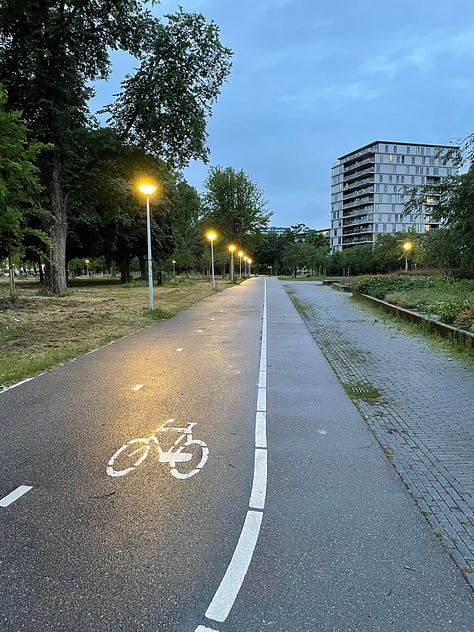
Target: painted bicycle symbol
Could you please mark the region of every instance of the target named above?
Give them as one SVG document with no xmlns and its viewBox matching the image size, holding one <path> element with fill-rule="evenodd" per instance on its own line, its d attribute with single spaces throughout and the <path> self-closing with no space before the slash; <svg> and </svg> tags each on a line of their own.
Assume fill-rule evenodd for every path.
<svg viewBox="0 0 474 632">
<path fill-rule="evenodd" d="M 209 450 L 207 444 L 201 440 L 192 438 L 192 430 L 196 423 L 191 421 L 185 428 L 172 426 L 176 419 L 167 419 L 154 434 L 147 438 L 140 438 L 132 439 L 118 449 L 110 459 L 106 469 L 107 474 L 114 477 L 125 476 L 140 466 L 150 454 L 152 446 L 156 449 L 159 463 L 169 463 L 171 475 L 179 479 L 186 479 L 198 474 L 207 462 Z M 163 436 L 160 444 L 160 433 L 171 433 L 176 432 L 181 434 L 167 450 L 163 449 L 161 444 L 168 435 Z"/>
</svg>

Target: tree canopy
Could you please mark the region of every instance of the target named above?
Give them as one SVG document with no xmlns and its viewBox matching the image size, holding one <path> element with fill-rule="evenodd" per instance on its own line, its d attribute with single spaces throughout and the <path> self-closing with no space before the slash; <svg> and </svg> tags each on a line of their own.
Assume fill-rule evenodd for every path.
<svg viewBox="0 0 474 632">
<path fill-rule="evenodd" d="M 5 112 L 6 97 L 0 85 L 0 257 L 8 258 L 11 263 L 13 255 L 21 256 L 24 252 L 25 236 L 35 237 L 41 242 L 47 241 L 45 234 L 40 230 L 31 225 L 32 218 L 38 218 L 43 213 L 38 202 L 41 186 L 35 162 L 38 154 L 45 147 L 38 143 L 28 143 L 27 130 L 21 119 L 21 113 L 17 111 Z"/>
<path fill-rule="evenodd" d="M 205 184 L 204 205 L 204 212 L 205 222 L 217 229 L 225 240 L 233 241 L 245 246 L 249 236 L 267 227 L 272 213 L 266 211 L 267 203 L 263 197 L 263 193 L 243 170 L 237 171 L 230 167 L 211 167 Z"/>
<path fill-rule="evenodd" d="M 45 191 L 43 203 L 51 212 L 45 227 L 50 239 L 46 280 L 49 291 L 59 293 L 66 290 L 66 266 L 67 204 L 76 180 L 68 177 L 72 172 L 82 177 L 83 136 L 82 131 L 95 125 L 88 108 L 88 101 L 93 94 L 92 81 L 108 78 L 111 69 L 110 50 L 126 50 L 138 59 L 139 66 L 135 74 L 126 78 L 116 102 L 110 106 L 111 123 L 122 142 L 137 144 L 174 165 L 184 166 L 193 158 L 206 158 L 206 120 L 230 69 L 231 51 L 220 44 L 218 26 L 206 23 L 202 15 L 179 12 L 160 21 L 139 0 L 103 0 L 96 2 L 45 0 L 0 0 L 0 82 L 4 83 L 10 109 L 20 110 L 33 139 L 53 144 L 53 149 L 43 155 L 39 164 Z"/>
</svg>

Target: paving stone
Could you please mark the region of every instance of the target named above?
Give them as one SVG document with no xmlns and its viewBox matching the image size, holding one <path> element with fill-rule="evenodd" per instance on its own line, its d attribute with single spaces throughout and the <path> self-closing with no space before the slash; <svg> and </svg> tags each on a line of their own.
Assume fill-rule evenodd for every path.
<svg viewBox="0 0 474 632">
<path fill-rule="evenodd" d="M 435 531 L 440 535 L 471 586 L 474 587 L 474 368 L 460 359 L 454 359 L 420 334 L 399 329 L 387 319 L 379 320 L 372 309 L 352 298 L 350 294 L 338 292 L 329 287 L 313 283 L 287 282 L 287 286 L 303 308 L 302 317 L 312 335 L 345 387 L 366 387 L 350 391 L 354 401 L 381 446 L 392 455 L 391 461 Z M 381 397 L 364 397 L 364 392 L 370 394 L 379 393 Z"/>
</svg>

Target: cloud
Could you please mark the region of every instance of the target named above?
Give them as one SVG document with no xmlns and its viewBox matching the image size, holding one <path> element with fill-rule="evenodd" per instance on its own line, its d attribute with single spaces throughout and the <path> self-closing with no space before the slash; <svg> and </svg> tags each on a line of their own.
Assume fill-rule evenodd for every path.
<svg viewBox="0 0 474 632">
<path fill-rule="evenodd" d="M 423 36 L 418 33 L 411 37 L 403 36 L 399 33 L 394 33 L 392 41 L 386 42 L 387 53 L 369 58 L 359 66 L 358 72 L 362 74 L 382 74 L 391 79 L 413 67 L 424 73 L 435 70 L 439 61 L 456 60 L 464 59 L 474 61 L 474 26 L 470 26 L 462 32 L 450 33 L 443 30 L 438 30 L 427 33 Z"/>
<path fill-rule="evenodd" d="M 367 103 L 377 99 L 380 95 L 381 91 L 363 82 L 342 82 L 325 85 L 321 87 L 309 86 L 298 92 L 285 95 L 279 100 L 285 104 L 301 110 L 313 110 L 322 103 L 329 105 L 335 109 L 341 109 L 353 103 Z"/>
</svg>

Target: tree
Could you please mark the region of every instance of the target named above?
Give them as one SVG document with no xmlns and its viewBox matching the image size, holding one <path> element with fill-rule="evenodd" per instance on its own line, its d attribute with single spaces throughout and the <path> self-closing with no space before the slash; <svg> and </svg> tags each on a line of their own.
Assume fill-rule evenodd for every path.
<svg viewBox="0 0 474 632">
<path fill-rule="evenodd" d="M 123 49 L 136 56 L 141 63 L 134 77 L 127 77 L 115 106 L 111 106 L 112 123 L 123 141 L 136 141 L 157 155 L 182 166 L 191 159 L 205 154 L 206 118 L 230 69 L 230 50 L 221 46 L 216 25 L 206 25 L 202 16 L 180 12 L 163 24 L 149 13 L 138 0 L 104 0 L 97 2 L 46 0 L 0 0 L 0 81 L 4 82 L 10 108 L 22 110 L 24 119 L 35 139 L 55 145 L 41 160 L 41 175 L 47 194 L 45 203 L 51 212 L 51 220 L 45 225 L 51 241 L 46 281 L 49 292 L 60 293 L 66 290 L 66 270 L 67 202 L 72 189 L 65 172 L 75 171 L 74 160 L 82 153 L 78 131 L 91 125 L 88 102 L 93 93 L 90 81 L 107 78 L 110 71 L 110 50 Z"/>
<path fill-rule="evenodd" d="M 151 20 L 143 38 L 139 56 L 141 64 L 137 72 L 126 77 L 122 84 L 122 91 L 113 105 L 106 108 L 112 115 L 110 120 L 122 141 L 129 141 L 162 158 L 175 167 L 184 167 L 193 159 L 207 161 L 208 156 L 206 126 L 206 121 L 219 94 L 221 85 L 229 74 L 231 51 L 220 43 L 218 27 L 213 23 L 207 23 L 203 15 L 186 13 L 180 9 L 176 14 L 166 16 L 168 23 L 163 25 L 157 20 Z"/>
<path fill-rule="evenodd" d="M 205 223 L 214 227 L 220 234 L 224 240 L 236 242 L 246 248 L 249 237 L 265 228 L 271 216 L 271 212 L 266 212 L 267 203 L 264 199 L 262 192 L 243 170 L 237 172 L 231 167 L 222 168 L 218 167 L 211 167 L 205 184 L 204 205 L 204 215 Z"/>
<path fill-rule="evenodd" d="M 16 111 L 10 112 L 5 111 L 6 97 L 0 85 L 0 258 L 7 258 L 9 262 L 10 274 L 10 292 L 13 297 L 15 291 L 12 264 L 13 257 L 22 253 L 24 240 L 26 235 L 37 237 L 39 243 L 47 244 L 46 235 L 41 231 L 30 226 L 29 221 L 34 217 L 39 217 L 43 213 L 38 204 L 38 198 L 41 188 L 36 161 L 39 153 L 44 147 L 38 143 L 29 144 L 27 137 L 27 130 L 21 119 L 21 113 Z"/>
</svg>

